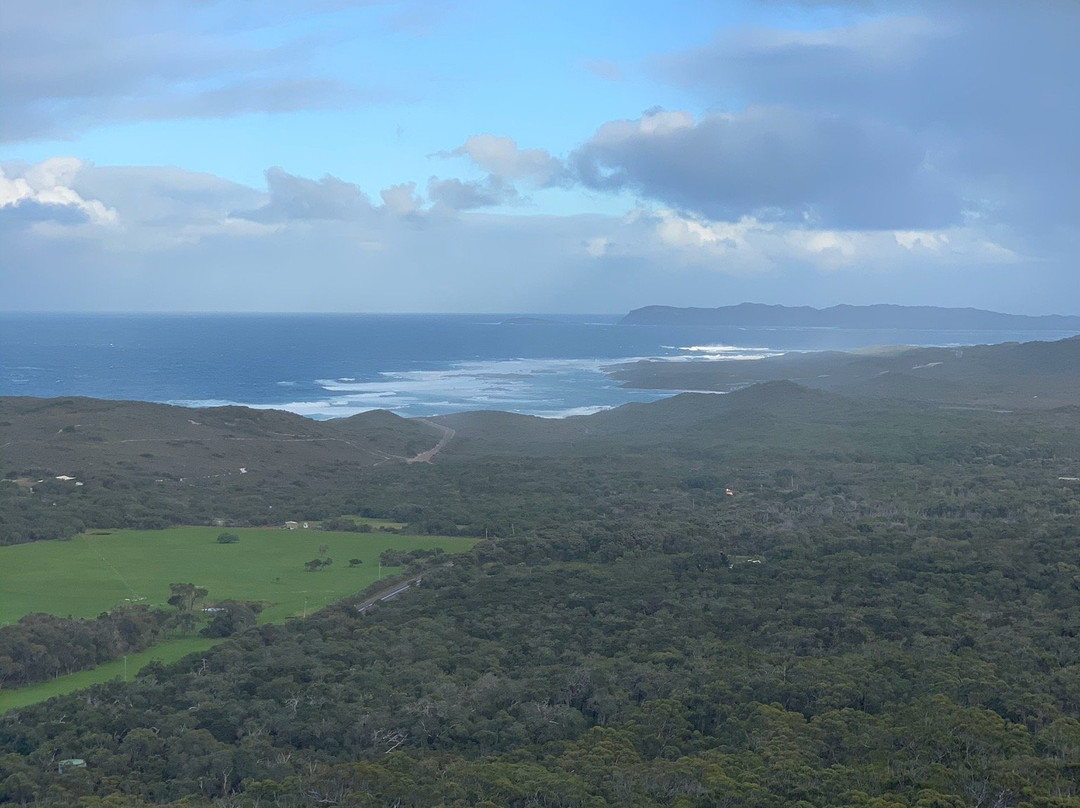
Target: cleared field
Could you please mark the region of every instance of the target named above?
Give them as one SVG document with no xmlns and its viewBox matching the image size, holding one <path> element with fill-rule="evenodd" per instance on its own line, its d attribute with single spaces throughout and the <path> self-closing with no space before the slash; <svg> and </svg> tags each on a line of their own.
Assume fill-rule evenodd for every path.
<svg viewBox="0 0 1080 808">
<path fill-rule="evenodd" d="M 311 611 L 365 587 L 380 577 L 379 554 L 387 548 L 406 550 L 441 547 L 448 553 L 464 551 L 475 543 L 475 538 L 398 535 L 377 531 L 369 533 L 327 532 L 311 529 L 227 529 L 241 538 L 234 544 L 219 544 L 216 539 L 223 529 L 210 527 L 185 527 L 154 531 L 96 531 L 62 542 L 38 542 L 0 548 L 0 624 L 12 623 L 29 612 L 46 612 L 62 616 L 91 617 L 127 601 L 164 606 L 170 594 L 169 583 L 190 582 L 210 590 L 206 603 L 228 598 L 265 602 L 259 622 L 274 622 Z M 333 564 L 315 572 L 305 571 L 305 563 L 320 556 L 322 546 Z M 359 558 L 363 564 L 350 568 L 349 560 Z"/>
<path fill-rule="evenodd" d="M 55 696 L 62 695 L 96 684 L 116 679 L 130 679 L 146 665 L 155 660 L 167 664 L 178 660 L 191 653 L 205 650 L 222 641 L 200 637 L 184 637 L 171 639 L 137 654 L 103 664 L 95 668 L 60 677 L 54 680 L 26 686 L 21 688 L 0 690 L 0 713 L 16 708 L 28 706 Z"/>
<path fill-rule="evenodd" d="M 388 548 L 407 550 L 441 547 L 448 553 L 467 551 L 477 539 L 457 537 L 399 535 L 376 530 L 370 533 L 332 532 L 310 529 L 227 529 L 241 538 L 234 544 L 218 544 L 217 539 L 223 528 L 188 527 L 154 531 L 95 531 L 63 542 L 39 542 L 0 548 L 0 624 L 10 623 L 31 612 L 90 618 L 128 601 L 168 607 L 169 583 L 191 582 L 210 590 L 206 603 L 228 598 L 265 603 L 259 622 L 277 622 L 313 611 L 337 599 L 356 592 L 397 568 L 379 567 L 379 553 Z M 169 663 L 221 641 L 198 637 L 175 637 L 143 652 L 87 670 L 23 688 L 0 691 L 0 713 L 103 682 L 134 675 L 153 659 Z M 318 557 L 331 557 L 334 563 L 315 572 L 305 571 L 305 563 Z M 349 559 L 361 559 L 363 563 L 350 568 Z M 376 527 L 390 523 L 362 519 Z"/>
</svg>

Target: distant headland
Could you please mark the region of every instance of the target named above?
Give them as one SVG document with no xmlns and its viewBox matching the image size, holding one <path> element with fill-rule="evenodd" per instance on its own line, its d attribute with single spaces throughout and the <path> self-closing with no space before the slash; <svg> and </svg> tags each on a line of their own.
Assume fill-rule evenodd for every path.
<svg viewBox="0 0 1080 808">
<path fill-rule="evenodd" d="M 824 328 L 971 330 L 1080 330 L 1080 316 L 1052 315 L 1033 316 L 1008 314 L 972 308 L 952 308 L 928 306 L 870 305 L 863 306 L 841 305 L 818 309 L 806 306 L 794 307 L 752 303 L 710 308 L 684 308 L 654 305 L 633 310 L 620 320 L 622 325 L 709 326 Z"/>
</svg>

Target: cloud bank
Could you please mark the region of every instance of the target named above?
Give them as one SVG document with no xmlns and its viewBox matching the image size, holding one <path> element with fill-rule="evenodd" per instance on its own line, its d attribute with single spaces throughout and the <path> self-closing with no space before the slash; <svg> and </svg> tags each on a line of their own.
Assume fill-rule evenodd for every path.
<svg viewBox="0 0 1080 808">
<path fill-rule="evenodd" d="M 670 207 L 639 207 L 622 216 L 479 213 L 444 198 L 445 185 L 433 184 L 423 197 L 411 183 L 380 190 L 377 204 L 356 185 L 334 177 L 304 178 L 275 167 L 267 171 L 265 189 L 248 188 L 208 175 L 172 169 L 97 167 L 72 159 L 35 165 L 2 165 L 0 232 L 6 247 L 0 297 L 11 309 L 262 311 L 617 311 L 657 300 L 693 303 L 772 297 L 783 301 L 825 304 L 836 297 L 867 303 L 883 299 L 919 303 L 926 287 L 947 302 L 1011 309 L 1033 306 L 1030 267 L 1022 257 L 969 228 L 887 230 L 831 229 L 745 217 L 733 222 L 717 221 Z M 939 284 L 946 276 L 957 289 L 950 300 Z"/>
<path fill-rule="evenodd" d="M 582 57 L 580 72 L 623 89 L 646 71 L 654 96 L 669 88 L 680 103 L 594 119 L 567 116 L 578 135 L 556 152 L 536 133 L 488 128 L 483 121 L 426 151 L 420 170 L 367 188 L 353 177 L 270 168 L 258 188 L 182 168 L 95 165 L 70 157 L 0 164 L 0 306 L 11 309 L 357 310 L 364 311 L 614 311 L 650 303 L 715 305 L 751 300 L 790 303 L 935 303 L 1034 313 L 1079 313 L 1080 188 L 1080 109 L 1072 83 L 1080 71 L 1080 4 L 1048 2 L 932 3 L 853 3 L 831 28 L 723 28 L 697 47 L 655 55 L 640 64 Z M 0 18 L 0 112 L 9 141 L 71 136 L 110 123 L 361 105 L 381 92 L 352 77 L 320 71 L 316 57 L 328 27 L 305 36 L 281 22 L 365 4 L 354 2 L 254 6 L 230 0 L 119 0 L 99 6 L 17 0 Z M 384 23 L 430 36 L 423 7 L 390 3 Z"/>
</svg>

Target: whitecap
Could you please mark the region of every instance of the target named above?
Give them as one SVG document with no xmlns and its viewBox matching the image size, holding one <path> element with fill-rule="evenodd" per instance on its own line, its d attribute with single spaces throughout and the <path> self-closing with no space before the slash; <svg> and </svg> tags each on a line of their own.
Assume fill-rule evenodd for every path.
<svg viewBox="0 0 1080 808">
<path fill-rule="evenodd" d="M 398 408 L 332 399 L 328 400 L 305 401 L 269 404 L 250 405 L 253 409 L 268 410 L 282 410 L 317 420 L 325 420 L 348 417 L 363 413 L 382 409 L 393 410 Z"/>
<path fill-rule="evenodd" d="M 237 401 L 218 399 L 175 399 L 162 402 L 170 405 L 196 409 L 230 406 L 252 406 Z"/>
<path fill-rule="evenodd" d="M 761 347 L 737 346 L 721 345 L 704 345 L 680 346 L 677 350 L 685 351 L 695 353 L 717 354 L 734 353 L 762 353 L 766 354 L 775 353 L 772 349 Z"/>
<path fill-rule="evenodd" d="M 614 408 L 610 405 L 593 405 L 591 406 L 582 406 L 550 411 L 540 411 L 532 413 L 537 416 L 548 419 L 562 419 L 570 417 L 588 416 Z"/>
</svg>

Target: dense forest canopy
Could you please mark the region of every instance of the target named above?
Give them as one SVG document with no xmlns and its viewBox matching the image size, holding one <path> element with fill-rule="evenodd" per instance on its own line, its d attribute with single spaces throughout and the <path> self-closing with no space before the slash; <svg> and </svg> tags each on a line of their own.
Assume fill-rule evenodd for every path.
<svg viewBox="0 0 1080 808">
<path fill-rule="evenodd" d="M 170 666 L 151 665 L 133 682 L 104 685 L 0 716 L 0 801 L 27 806 L 532 806 L 792 806 L 1067 808 L 1080 806 L 1080 412 L 1075 407 L 999 410 L 892 397 L 845 395 L 777 380 L 724 395 L 687 395 L 560 423 L 491 412 L 439 418 L 456 433 L 433 463 L 367 463 L 355 446 L 401 455 L 425 450 L 440 437 L 432 428 L 377 415 L 364 423 L 330 425 L 339 450 L 277 456 L 270 441 L 249 473 L 194 480 L 171 467 L 168 451 L 146 459 L 117 448 L 125 404 L 4 401 L 5 419 L 73 417 L 81 426 L 45 448 L 54 477 L 76 467 L 81 487 L 43 480 L 45 468 L 5 467 L 10 479 L 36 482 L 0 486 L 5 530 L 33 540 L 32 525 L 50 524 L 58 537 L 84 526 L 119 526 L 133 521 L 255 524 L 271 506 L 307 518 L 386 517 L 432 532 L 487 536 L 467 554 L 409 559 L 423 570 L 421 583 L 395 599 L 358 611 L 359 594 L 301 621 L 242 629 L 213 649 Z M 222 469 L 235 464 L 225 436 L 245 423 L 249 437 L 270 436 L 243 413 L 223 413 L 219 443 L 185 444 L 176 463 L 219 451 Z M 316 438 L 323 426 L 295 423 Z"/>
</svg>

